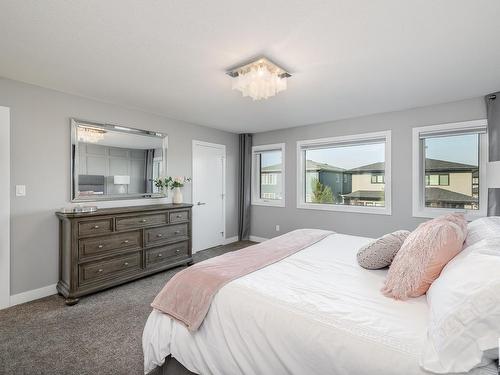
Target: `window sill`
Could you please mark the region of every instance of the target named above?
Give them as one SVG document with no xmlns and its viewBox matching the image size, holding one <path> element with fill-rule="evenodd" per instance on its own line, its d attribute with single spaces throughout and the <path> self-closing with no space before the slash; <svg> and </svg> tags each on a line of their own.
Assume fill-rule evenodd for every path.
<svg viewBox="0 0 500 375">
<path fill-rule="evenodd" d="M 347 212 L 356 213 L 373 214 L 382 215 L 392 215 L 391 208 L 386 206 L 387 207 L 374 207 L 360 206 L 340 205 L 320 204 L 298 203 L 296 208 L 301 209 L 317 210 L 330 211 Z"/>
<path fill-rule="evenodd" d="M 468 221 L 472 221 L 479 218 L 487 216 L 486 212 L 483 210 L 474 211 L 470 210 L 458 209 L 436 208 L 421 208 L 413 211 L 413 217 L 432 219 L 443 215 L 457 213 L 463 213 L 466 220 Z"/>
<path fill-rule="evenodd" d="M 259 206 L 278 207 L 284 208 L 285 207 L 285 203 L 283 200 L 274 202 L 275 201 L 270 201 L 260 200 L 258 201 L 253 201 L 252 200 L 251 205 Z"/>
</svg>

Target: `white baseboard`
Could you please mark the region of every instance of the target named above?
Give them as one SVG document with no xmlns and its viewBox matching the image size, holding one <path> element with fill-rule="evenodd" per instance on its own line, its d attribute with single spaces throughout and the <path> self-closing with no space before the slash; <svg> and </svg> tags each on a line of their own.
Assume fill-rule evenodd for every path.
<svg viewBox="0 0 500 375">
<path fill-rule="evenodd" d="M 56 284 L 52 284 L 54 285 L 49 285 L 44 287 L 28 291 L 13 295 L 10 296 L 10 306 L 12 306 L 20 304 L 34 300 L 52 295 L 57 293 Z"/>
<path fill-rule="evenodd" d="M 263 242 L 265 241 L 269 239 L 267 238 L 260 237 L 258 236 L 250 235 L 249 238 L 250 241 L 257 242 Z"/>
<path fill-rule="evenodd" d="M 224 246 L 225 245 L 239 241 L 238 240 L 238 236 L 232 236 L 234 237 L 225 238 L 224 242 Z"/>
</svg>

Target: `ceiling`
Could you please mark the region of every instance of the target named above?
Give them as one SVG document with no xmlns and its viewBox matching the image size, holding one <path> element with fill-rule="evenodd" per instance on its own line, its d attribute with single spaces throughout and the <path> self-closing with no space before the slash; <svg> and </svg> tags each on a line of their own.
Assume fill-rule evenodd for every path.
<svg viewBox="0 0 500 375">
<path fill-rule="evenodd" d="M 458 100 L 500 90 L 500 0 L 361 0 L 357 1 L 277 0 L 236 1 L 146 0 L 0 0 L 0 76 L 139 109 L 177 119 L 235 132 L 258 132 Z M 254 102 L 233 90 L 226 69 L 260 54 L 270 57 L 292 73 L 287 90 L 270 99 Z"/>
</svg>

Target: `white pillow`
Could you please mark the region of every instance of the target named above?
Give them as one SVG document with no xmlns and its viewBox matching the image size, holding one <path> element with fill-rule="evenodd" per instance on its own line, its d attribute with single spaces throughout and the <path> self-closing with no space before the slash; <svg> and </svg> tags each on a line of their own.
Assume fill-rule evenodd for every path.
<svg viewBox="0 0 500 375">
<path fill-rule="evenodd" d="M 427 344 L 421 359 L 421 366 L 426 370 L 438 373 L 459 372 L 466 372 L 476 367 L 488 364 L 491 360 L 498 358 L 498 341 L 500 337 L 500 236 L 487 238 L 466 249 L 447 264 L 439 277 L 431 286 L 427 293 L 427 298 L 430 310 Z"/>
<path fill-rule="evenodd" d="M 474 220 L 468 224 L 468 232 L 464 246 L 465 247 L 471 246 L 480 241 L 487 238 L 498 236 L 500 236 L 500 216 L 493 216 L 491 217 L 486 217 Z"/>
</svg>

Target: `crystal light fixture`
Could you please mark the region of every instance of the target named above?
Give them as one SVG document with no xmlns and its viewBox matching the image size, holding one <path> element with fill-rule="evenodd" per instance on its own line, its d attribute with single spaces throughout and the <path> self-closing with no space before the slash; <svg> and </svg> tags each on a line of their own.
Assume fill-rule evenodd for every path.
<svg viewBox="0 0 500 375">
<path fill-rule="evenodd" d="M 256 60 L 228 71 L 227 74 L 233 78 L 232 88 L 240 91 L 244 97 L 249 96 L 254 100 L 266 99 L 270 97 L 274 96 L 278 93 L 287 89 L 287 78 L 291 77 L 291 74 L 265 57 L 261 57 Z"/>
<path fill-rule="evenodd" d="M 104 139 L 104 134 L 107 132 L 103 130 L 90 127 L 79 127 L 78 130 L 78 140 L 85 143 L 96 143 Z"/>
</svg>

